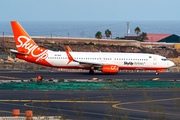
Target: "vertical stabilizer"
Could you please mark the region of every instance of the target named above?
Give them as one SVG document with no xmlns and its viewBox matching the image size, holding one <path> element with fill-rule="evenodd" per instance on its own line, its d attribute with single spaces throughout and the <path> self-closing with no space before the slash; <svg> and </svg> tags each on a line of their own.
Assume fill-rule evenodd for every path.
<svg viewBox="0 0 180 120">
<path fill-rule="evenodd" d="M 44 61 L 48 56 L 47 52 L 48 50 L 44 48 L 39 47 L 30 37 L 17 21 L 11 21 L 12 29 L 14 34 L 14 38 L 16 43 L 16 48 L 17 46 L 18 53 L 22 53 L 20 54 L 18 54 L 17 57 L 28 61 L 38 62 L 38 61 L 42 63 L 43 63 L 43 59 Z"/>
<path fill-rule="evenodd" d="M 11 21 L 12 28 L 14 36 L 14 37 L 16 44 L 16 45 L 18 52 L 25 53 L 29 52 L 27 51 L 29 50 L 24 48 L 29 48 L 29 49 L 33 47 L 33 46 L 37 46 L 37 45 L 30 37 L 26 32 L 17 21 Z"/>
</svg>

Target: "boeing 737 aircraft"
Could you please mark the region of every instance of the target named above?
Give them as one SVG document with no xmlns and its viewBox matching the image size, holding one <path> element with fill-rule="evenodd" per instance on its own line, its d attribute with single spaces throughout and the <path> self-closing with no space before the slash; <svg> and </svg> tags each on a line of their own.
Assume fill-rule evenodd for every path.
<svg viewBox="0 0 180 120">
<path fill-rule="evenodd" d="M 21 26 L 17 21 L 11 21 L 12 29 L 13 31 L 16 44 L 17 50 L 12 50 L 11 48 L 11 52 L 15 53 L 18 58 L 25 60 L 28 62 L 30 62 L 47 66 L 59 68 L 72 68 L 89 69 L 89 73 L 93 74 L 95 70 L 99 70 L 103 72 L 101 73 L 118 73 L 119 69 L 141 70 L 156 70 L 158 75 L 158 72 L 163 71 L 168 68 L 174 65 L 174 63 L 170 61 L 166 58 L 165 57 L 153 54 L 135 53 L 118 53 L 96 52 L 73 52 L 68 48 L 69 49 L 64 51 L 66 52 L 56 51 L 52 51 L 38 46 L 30 37 Z"/>
</svg>

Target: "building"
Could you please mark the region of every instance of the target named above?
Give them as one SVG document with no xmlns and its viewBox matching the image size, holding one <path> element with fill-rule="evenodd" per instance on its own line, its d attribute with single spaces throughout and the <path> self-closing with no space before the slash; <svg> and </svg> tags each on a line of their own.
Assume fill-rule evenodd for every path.
<svg viewBox="0 0 180 120">
<path fill-rule="evenodd" d="M 180 43 L 180 37 L 174 34 L 155 34 L 147 33 L 148 40 L 143 40 L 146 42 L 159 42 L 174 43 Z M 137 38 L 137 36 L 124 36 L 126 37 L 124 38 L 133 39 Z"/>
</svg>

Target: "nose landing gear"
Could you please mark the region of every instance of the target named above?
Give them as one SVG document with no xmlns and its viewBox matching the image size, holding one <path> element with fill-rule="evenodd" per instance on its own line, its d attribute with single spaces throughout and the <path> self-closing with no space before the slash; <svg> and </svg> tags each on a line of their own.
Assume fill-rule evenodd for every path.
<svg viewBox="0 0 180 120">
<path fill-rule="evenodd" d="M 159 75 L 159 72 L 156 72 L 156 75 Z"/>
</svg>

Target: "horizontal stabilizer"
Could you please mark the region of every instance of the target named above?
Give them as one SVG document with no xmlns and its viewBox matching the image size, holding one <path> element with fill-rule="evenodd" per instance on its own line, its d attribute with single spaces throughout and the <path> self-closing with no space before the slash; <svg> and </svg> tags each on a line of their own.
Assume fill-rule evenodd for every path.
<svg viewBox="0 0 180 120">
<path fill-rule="evenodd" d="M 10 49 L 11 52 L 17 54 L 26 55 L 30 55 L 28 54 L 22 53 L 17 51 L 17 50 Z"/>
</svg>

